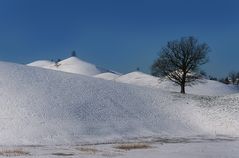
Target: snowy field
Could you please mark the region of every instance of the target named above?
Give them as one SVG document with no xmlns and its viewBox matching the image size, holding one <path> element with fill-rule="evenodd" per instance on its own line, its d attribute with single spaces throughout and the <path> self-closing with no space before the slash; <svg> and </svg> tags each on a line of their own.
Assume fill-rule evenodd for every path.
<svg viewBox="0 0 239 158">
<path fill-rule="evenodd" d="M 183 95 L 177 92 L 178 88 L 169 82 L 140 72 L 134 72 L 124 75 L 103 69 L 74 57 L 61 61 L 57 67 L 51 61 L 39 61 L 32 63 L 28 66 L 4 62 L 0 62 L 0 126 L 1 130 L 0 134 L 1 156 L 38 157 L 142 157 L 190 158 L 205 157 L 211 158 L 226 157 L 236 157 L 239 153 L 238 149 L 239 145 L 239 91 L 237 87 L 225 85 L 215 81 L 205 80 L 193 87 L 187 87 L 189 94 Z"/>
<path fill-rule="evenodd" d="M 41 146 L 37 145 L 33 146 L 5 146 L 1 147 L 0 152 L 2 157 L 13 157 L 17 156 L 20 157 L 24 157 L 49 158 L 64 157 L 79 158 L 106 158 L 146 158 L 144 157 L 153 158 L 238 158 L 239 152 L 239 142 L 238 138 L 228 137 L 222 136 L 212 137 L 196 136 L 198 137 L 178 138 L 143 138 L 142 140 L 138 140 L 133 143 L 125 142 L 118 143 L 83 145 L 75 145 L 73 146 L 69 145 L 47 146 Z"/>
</svg>

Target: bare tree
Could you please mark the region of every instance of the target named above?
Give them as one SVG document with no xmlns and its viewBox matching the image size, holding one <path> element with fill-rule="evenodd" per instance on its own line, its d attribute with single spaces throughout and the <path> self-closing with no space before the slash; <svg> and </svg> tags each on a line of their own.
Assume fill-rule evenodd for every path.
<svg viewBox="0 0 239 158">
<path fill-rule="evenodd" d="M 238 84 L 236 83 L 237 81 L 237 73 L 235 72 L 230 72 L 229 74 L 229 78 L 232 84 Z"/>
<path fill-rule="evenodd" d="M 163 47 L 161 51 L 157 60 L 153 63 L 151 71 L 153 76 L 166 76 L 168 79 L 177 84 L 181 87 L 181 93 L 185 93 L 185 86 L 188 85 L 192 85 L 196 80 L 200 78 L 199 67 L 199 66 L 204 64 L 208 62 L 208 58 L 207 55 L 209 51 L 209 46 L 205 43 L 199 44 L 197 39 L 193 37 L 184 37 L 179 40 L 169 41 L 165 47 Z"/>
<path fill-rule="evenodd" d="M 239 72 L 237 72 L 236 77 L 236 85 L 239 85 Z"/>
</svg>

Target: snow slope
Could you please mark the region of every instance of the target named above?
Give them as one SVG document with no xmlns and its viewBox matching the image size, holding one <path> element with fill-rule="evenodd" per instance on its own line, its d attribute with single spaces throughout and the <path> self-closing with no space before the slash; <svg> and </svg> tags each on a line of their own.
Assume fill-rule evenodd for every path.
<svg viewBox="0 0 239 158">
<path fill-rule="evenodd" d="M 0 62 L 0 130 L 0 140 L 2 145 L 18 144 L 76 144 L 90 142 L 103 142 L 127 138 L 146 136 L 182 136 L 204 134 L 225 134 L 236 135 L 239 128 L 237 111 L 239 106 L 238 95 L 227 96 L 234 101 L 229 104 L 227 99 L 215 97 L 204 98 L 199 96 L 187 95 L 186 96 L 161 90 L 108 81 L 86 76 L 43 69 L 10 63 Z M 215 106 L 206 107 L 209 103 Z M 220 101 L 221 106 L 216 106 Z M 226 106 L 228 111 L 223 111 Z M 205 124 L 208 128 L 204 128 Z"/>
<path fill-rule="evenodd" d="M 107 72 L 106 73 L 102 73 L 94 76 L 94 77 L 103 79 L 108 80 L 113 80 L 117 79 L 120 75 L 115 73 Z"/>
<path fill-rule="evenodd" d="M 39 61 L 35 61 L 26 65 L 31 66 L 46 68 L 51 65 L 56 64 L 54 62 L 47 60 L 37 60 Z"/>
<path fill-rule="evenodd" d="M 90 76 L 107 80 L 115 80 L 113 81 L 124 83 L 153 88 L 159 88 L 164 90 L 168 90 L 174 92 L 180 91 L 180 87 L 167 80 L 158 78 L 138 71 L 132 72 L 124 75 L 120 75 L 120 74 L 115 72 L 100 68 L 90 63 L 84 61 L 76 57 L 71 57 L 58 63 L 58 66 L 53 62 L 45 60 L 36 61 L 32 63 L 28 64 L 28 66 L 32 66 L 61 71 Z M 208 80 L 205 79 L 190 87 L 191 86 L 186 86 L 186 92 L 190 94 L 203 95 L 216 96 L 220 96 L 237 93 L 239 92 L 239 88 L 234 86 L 226 85 L 216 81 Z"/>
<path fill-rule="evenodd" d="M 186 89 L 186 93 L 199 95 L 214 96 L 222 96 L 237 93 L 239 93 L 239 89 L 237 86 L 229 85 L 224 84 L 217 81 L 216 81 L 204 79 L 200 81 L 191 86 L 187 86 Z M 166 89 L 170 91 L 175 91 L 179 92 L 181 87 L 177 86 L 170 81 L 165 80 L 160 83 L 159 87 L 163 89 Z"/>
<path fill-rule="evenodd" d="M 26 65 L 30 66 L 34 66 L 49 69 L 55 70 L 72 73 L 80 74 L 88 76 L 93 76 L 102 73 L 106 72 L 110 72 L 111 71 L 101 68 L 100 68 L 96 66 L 95 65 L 82 60 L 76 57 L 72 57 L 68 58 L 59 62 L 58 62 L 57 66 L 55 63 L 51 63 L 44 61 L 36 61 L 32 63 Z"/>
<path fill-rule="evenodd" d="M 164 90 L 168 90 L 174 92 L 178 92 L 180 91 L 180 87 L 167 80 L 158 78 L 141 72 L 132 72 L 121 76 L 116 79 L 115 80 L 119 82 L 131 84 L 140 86 L 144 86 L 154 88 L 159 88 Z M 208 80 L 204 79 L 192 86 L 187 86 L 186 88 L 186 92 L 190 94 L 203 95 L 215 96 L 219 96 L 231 94 L 239 92 L 239 89 L 230 85 L 226 85 L 216 81 Z"/>
<path fill-rule="evenodd" d="M 132 72 L 121 76 L 116 79 L 117 82 L 126 83 L 140 86 L 144 86 L 154 88 L 158 88 L 159 86 L 159 78 L 153 76 L 137 71 L 133 72 Z"/>
</svg>

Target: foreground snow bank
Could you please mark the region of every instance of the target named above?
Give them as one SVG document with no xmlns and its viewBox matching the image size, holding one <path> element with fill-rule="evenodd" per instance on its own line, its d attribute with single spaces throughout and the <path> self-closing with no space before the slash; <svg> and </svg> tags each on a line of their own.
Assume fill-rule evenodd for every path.
<svg viewBox="0 0 239 158">
<path fill-rule="evenodd" d="M 204 102 L 200 101 L 208 98 L 199 98 L 192 96 L 186 96 L 161 90 L 108 81 L 90 77 L 26 66 L 0 62 L 0 127 L 1 129 L 0 136 L 1 143 L 6 145 L 13 144 L 75 144 L 89 142 L 102 142 L 130 137 L 135 137 L 159 135 L 183 136 L 187 135 L 204 134 L 214 134 L 215 130 L 219 134 L 237 134 L 233 132 L 239 130 L 238 121 L 233 116 L 234 122 L 230 122 L 230 119 L 219 119 L 219 123 L 215 125 L 214 123 L 219 117 L 224 118 L 223 106 L 229 102 L 224 101 L 222 106 L 218 106 L 216 115 L 210 111 L 212 107 L 204 107 Z M 205 124 L 214 128 L 213 132 L 202 127 Z M 231 103 L 236 109 L 238 106 L 238 100 Z M 221 98 L 214 98 L 213 102 L 220 101 Z M 220 130 L 226 126 L 228 126 L 227 130 Z M 205 119 L 198 120 L 198 116 Z"/>
</svg>

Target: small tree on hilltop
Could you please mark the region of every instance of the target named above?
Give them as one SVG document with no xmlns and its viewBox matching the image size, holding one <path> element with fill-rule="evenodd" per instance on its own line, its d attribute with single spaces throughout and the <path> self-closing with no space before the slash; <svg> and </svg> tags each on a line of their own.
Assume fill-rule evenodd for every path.
<svg viewBox="0 0 239 158">
<path fill-rule="evenodd" d="M 71 55 L 72 57 L 76 57 L 77 55 L 76 56 L 76 51 L 72 51 Z"/>
<path fill-rule="evenodd" d="M 58 67 L 60 66 L 60 63 L 58 63 L 62 60 L 61 59 L 57 59 L 55 62 L 55 66 Z"/>
<path fill-rule="evenodd" d="M 153 63 L 151 71 L 152 75 L 157 76 L 166 76 L 167 78 L 181 87 L 181 93 L 185 93 L 185 87 L 186 85 L 190 85 L 200 78 L 199 67 L 199 66 L 204 64 L 208 62 L 208 58 L 207 55 L 209 51 L 209 46 L 205 43 L 200 44 L 196 38 L 192 37 L 184 37 L 179 40 L 169 41 L 165 47 L 163 47 L 157 60 Z"/>
</svg>

